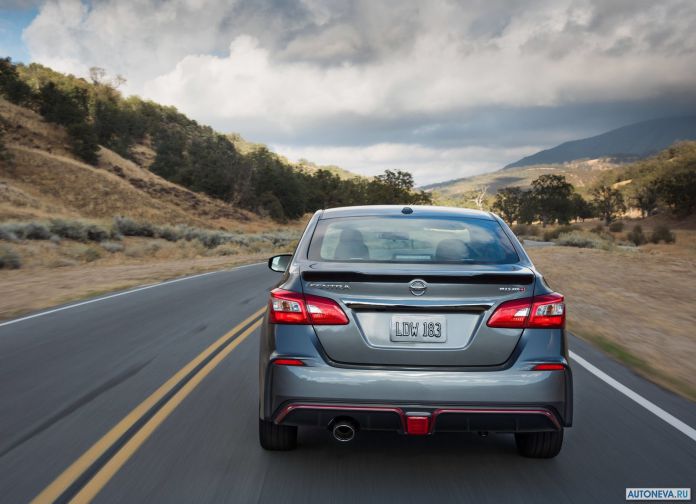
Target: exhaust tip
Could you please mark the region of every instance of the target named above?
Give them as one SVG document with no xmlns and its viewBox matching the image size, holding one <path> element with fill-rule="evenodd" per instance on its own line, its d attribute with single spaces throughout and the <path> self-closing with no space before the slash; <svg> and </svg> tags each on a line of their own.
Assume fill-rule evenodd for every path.
<svg viewBox="0 0 696 504">
<path fill-rule="evenodd" d="M 333 436 L 337 441 L 345 443 L 352 441 L 355 437 L 357 429 L 354 423 L 350 421 L 338 421 L 333 424 L 332 431 Z"/>
</svg>

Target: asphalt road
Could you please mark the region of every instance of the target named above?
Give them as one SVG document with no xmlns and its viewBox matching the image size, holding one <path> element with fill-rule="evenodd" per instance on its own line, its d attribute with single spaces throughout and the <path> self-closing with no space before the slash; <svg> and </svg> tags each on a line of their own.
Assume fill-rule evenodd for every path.
<svg viewBox="0 0 696 504">
<path fill-rule="evenodd" d="M 553 460 L 529 460 L 517 456 L 512 435 L 487 436 L 442 434 L 427 438 L 410 438 L 396 434 L 361 433 L 352 445 L 337 445 L 325 431 L 300 431 L 300 449 L 286 453 L 262 452 L 257 441 L 257 314 L 277 276 L 261 264 L 158 285 L 0 325 L 0 502 L 84 500 L 114 503 L 169 502 L 393 502 L 624 502 L 625 487 L 696 487 L 696 441 L 574 362 L 576 425 L 567 431 L 563 452 Z M 642 379 L 574 337 L 570 349 L 638 395 L 692 427 L 696 426 L 696 406 Z"/>
</svg>

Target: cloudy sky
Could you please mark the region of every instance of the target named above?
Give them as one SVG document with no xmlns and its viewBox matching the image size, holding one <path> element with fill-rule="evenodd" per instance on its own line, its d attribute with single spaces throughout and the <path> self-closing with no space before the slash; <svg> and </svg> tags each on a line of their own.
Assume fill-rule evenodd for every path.
<svg viewBox="0 0 696 504">
<path fill-rule="evenodd" d="M 0 52 L 23 62 L 35 61 L 63 71 L 85 76 L 91 65 L 128 78 L 124 91 L 171 105 L 222 132 L 238 132 L 252 141 L 263 142 L 292 159 L 305 158 L 322 164 L 336 164 L 360 173 L 375 174 L 387 168 L 410 170 L 420 185 L 493 170 L 543 148 L 641 120 L 696 112 L 696 2 L 692 0 L 477 0 L 469 1 L 227 0 L 0 0 Z"/>
</svg>

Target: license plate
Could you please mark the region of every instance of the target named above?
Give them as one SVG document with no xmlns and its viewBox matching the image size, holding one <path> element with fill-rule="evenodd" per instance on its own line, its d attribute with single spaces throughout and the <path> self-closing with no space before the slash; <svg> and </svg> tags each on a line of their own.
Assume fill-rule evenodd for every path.
<svg viewBox="0 0 696 504">
<path fill-rule="evenodd" d="M 408 316 L 393 316 L 391 320 L 390 335 L 390 341 L 395 342 L 441 343 L 447 342 L 446 325 L 446 317 L 443 315 L 419 316 Z"/>
</svg>

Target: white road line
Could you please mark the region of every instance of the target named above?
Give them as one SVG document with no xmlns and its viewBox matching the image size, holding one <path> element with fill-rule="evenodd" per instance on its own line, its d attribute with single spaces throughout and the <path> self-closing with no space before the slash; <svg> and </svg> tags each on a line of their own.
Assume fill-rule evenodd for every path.
<svg viewBox="0 0 696 504">
<path fill-rule="evenodd" d="M 684 422 L 675 417 L 658 406 L 632 390 L 605 373 L 583 358 L 571 351 L 570 356 L 573 360 L 600 379 L 661 419 L 696 442 L 696 430 Z"/>
<path fill-rule="evenodd" d="M 179 278 L 167 281 L 147 285 L 133 289 L 85 301 L 72 304 L 11 320 L 0 323 L 0 327 L 6 326 L 42 316 L 81 306 L 106 300 L 145 290 L 170 284 L 201 277 L 218 273 L 234 271 L 245 268 L 265 263 L 255 263 L 241 266 L 230 269 L 213 271 Z"/>
</svg>

